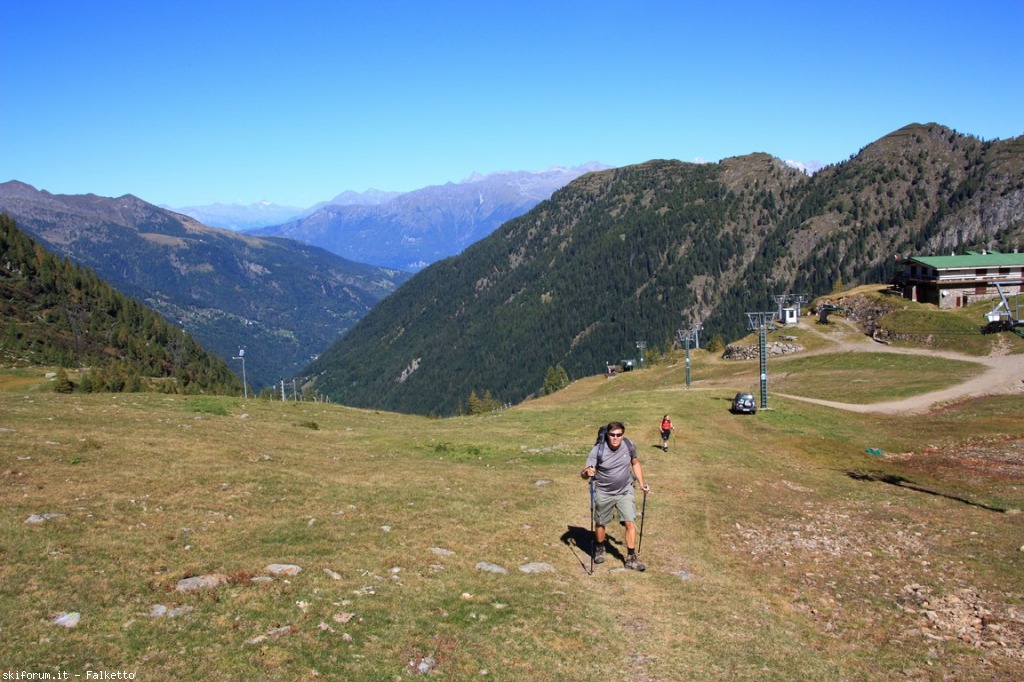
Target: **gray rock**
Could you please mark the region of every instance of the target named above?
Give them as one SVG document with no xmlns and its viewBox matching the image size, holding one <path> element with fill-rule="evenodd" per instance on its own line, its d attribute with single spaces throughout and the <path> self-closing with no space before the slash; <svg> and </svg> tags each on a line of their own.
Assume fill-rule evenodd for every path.
<svg viewBox="0 0 1024 682">
<path fill-rule="evenodd" d="M 476 568 L 482 571 L 500 574 L 506 574 L 509 572 L 504 567 L 488 562 L 480 562 L 476 564 Z"/>
<path fill-rule="evenodd" d="M 293 626 L 289 625 L 285 626 L 279 627 L 264 634 L 247 640 L 247 644 L 255 645 L 260 644 L 270 638 L 289 634 L 293 632 Z"/>
<path fill-rule="evenodd" d="M 557 570 L 552 565 L 541 562 L 535 562 L 520 566 L 519 570 L 524 573 L 557 573 Z"/>
<path fill-rule="evenodd" d="M 269 573 L 275 575 L 281 575 L 294 576 L 299 574 L 302 570 L 302 568 L 296 565 L 286 564 L 269 564 L 264 570 Z"/>
<path fill-rule="evenodd" d="M 27 518 L 24 523 L 29 524 L 38 524 L 52 519 L 64 517 L 66 514 L 56 513 L 46 513 L 42 514 L 34 514 Z"/>
<path fill-rule="evenodd" d="M 51 621 L 52 624 L 67 628 L 74 628 L 79 624 L 81 617 L 80 612 L 71 612 L 69 613 L 61 613 Z"/>
<path fill-rule="evenodd" d="M 189 605 L 174 607 L 176 608 L 168 609 L 164 604 L 155 604 L 147 615 L 152 618 L 158 618 L 162 617 L 175 618 L 186 614 L 194 610 L 194 607 Z"/>
<path fill-rule="evenodd" d="M 454 555 L 453 551 L 444 548 L 436 547 L 432 547 L 428 550 L 439 556 L 446 557 Z"/>
<path fill-rule="evenodd" d="M 228 580 L 227 576 L 222 574 L 208 574 L 206 575 L 196 576 L 178 581 L 175 590 L 179 592 L 191 592 L 206 589 L 213 589 L 224 583 Z"/>
</svg>

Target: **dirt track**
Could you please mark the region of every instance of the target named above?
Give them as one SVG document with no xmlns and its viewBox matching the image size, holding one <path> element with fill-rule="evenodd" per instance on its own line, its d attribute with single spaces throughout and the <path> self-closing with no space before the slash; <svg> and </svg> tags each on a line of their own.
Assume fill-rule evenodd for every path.
<svg viewBox="0 0 1024 682">
<path fill-rule="evenodd" d="M 1024 393 L 1024 354 L 1011 355 L 1004 350 L 985 357 L 970 356 L 956 353 L 924 349 L 898 348 L 874 341 L 852 327 L 838 342 L 831 336 L 825 336 L 810 326 L 801 323 L 800 327 L 822 335 L 833 344 L 821 352 L 851 351 L 856 352 L 884 352 L 936 356 L 977 363 L 988 367 L 984 372 L 963 383 L 945 389 L 898 400 L 865 404 L 855 404 L 809 398 L 794 395 L 776 394 L 785 397 L 856 412 L 897 413 L 917 413 L 929 411 L 933 405 L 985 395 L 1016 393 Z"/>
</svg>

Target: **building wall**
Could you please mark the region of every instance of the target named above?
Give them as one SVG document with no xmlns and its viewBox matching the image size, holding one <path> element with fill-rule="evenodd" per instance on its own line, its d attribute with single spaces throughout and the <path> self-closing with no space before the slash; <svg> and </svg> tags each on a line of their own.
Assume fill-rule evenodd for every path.
<svg viewBox="0 0 1024 682">
<path fill-rule="evenodd" d="M 934 268 L 921 263 L 910 262 L 904 271 L 902 293 L 905 298 L 935 305 L 942 309 L 958 308 L 980 300 L 999 299 L 995 283 L 999 283 L 1005 295 L 1015 296 L 1021 293 L 1024 279 L 1024 266 L 1019 265 L 979 267 Z"/>
<path fill-rule="evenodd" d="M 999 293 L 994 284 L 980 283 L 972 285 L 966 285 L 962 283 L 946 285 L 940 283 L 936 286 L 917 285 L 919 302 L 933 303 L 942 309 L 951 309 L 960 307 L 982 300 L 999 300 Z M 1008 297 L 1015 296 L 1023 292 L 1020 284 L 1006 284 L 1000 283 L 1004 294 Z M 922 294 L 928 296 L 930 300 L 922 300 Z"/>
</svg>

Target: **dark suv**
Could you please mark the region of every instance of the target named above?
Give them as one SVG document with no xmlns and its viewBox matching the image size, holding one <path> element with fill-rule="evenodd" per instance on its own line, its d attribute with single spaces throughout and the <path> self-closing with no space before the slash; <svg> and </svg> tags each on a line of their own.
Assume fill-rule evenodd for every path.
<svg viewBox="0 0 1024 682">
<path fill-rule="evenodd" d="M 741 393 L 736 394 L 731 406 L 731 412 L 735 414 L 756 414 L 757 410 L 757 404 L 753 395 L 749 393 Z"/>
</svg>

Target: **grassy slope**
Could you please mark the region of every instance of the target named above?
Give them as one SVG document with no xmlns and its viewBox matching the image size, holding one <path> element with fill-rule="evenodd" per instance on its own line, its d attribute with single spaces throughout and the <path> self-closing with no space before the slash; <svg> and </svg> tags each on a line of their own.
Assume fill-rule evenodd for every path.
<svg viewBox="0 0 1024 682">
<path fill-rule="evenodd" d="M 934 448 L 970 442 L 1024 442 L 1021 396 L 996 397 L 947 408 L 926 418 L 851 414 L 780 398 L 754 418 L 728 414 L 731 394 L 756 387 L 756 363 L 724 363 L 694 352 L 692 388 L 685 388 L 683 359 L 609 380 L 588 378 L 544 399 L 493 415 L 437 420 L 315 404 L 138 395 L 58 396 L 20 378 L 0 384 L 0 629 L 4 669 L 40 671 L 130 670 L 146 680 L 275 678 L 398 679 L 429 654 L 441 678 L 703 680 L 879 679 L 900 676 L 1012 679 L 1024 676 L 1024 534 L 1018 509 L 1024 508 L 1020 477 L 928 467 Z M 589 558 L 572 542 L 589 532 L 588 490 L 576 475 L 598 425 L 613 417 L 627 422 L 651 482 L 642 546 L 646 574 L 616 573 L 614 560 L 589 577 Z M 986 608 L 1008 645 L 984 649 L 955 638 L 943 640 L 941 605 L 954 598 Z M 221 572 L 231 580 L 214 590 L 189 595 L 172 591 L 179 578 Z M 301 565 L 301 575 L 256 586 L 247 579 L 274 561 Z M 656 449 L 658 419 L 667 411 L 678 427 L 668 454 Z M 81 611 L 83 623 L 69 631 L 47 623 L 61 611 Z M 178 618 L 148 618 L 154 604 L 194 607 Z M 558 573 L 524 575 L 520 564 L 550 562 Z M 256 645 L 246 641 L 283 625 L 293 629 Z M 482 560 L 507 567 L 508 576 L 476 570 Z M 30 514 L 64 513 L 40 525 L 23 523 Z M 888 372 L 859 367 L 867 379 L 880 383 Z M 871 457 L 865 447 L 881 448 L 893 456 Z"/>
</svg>

